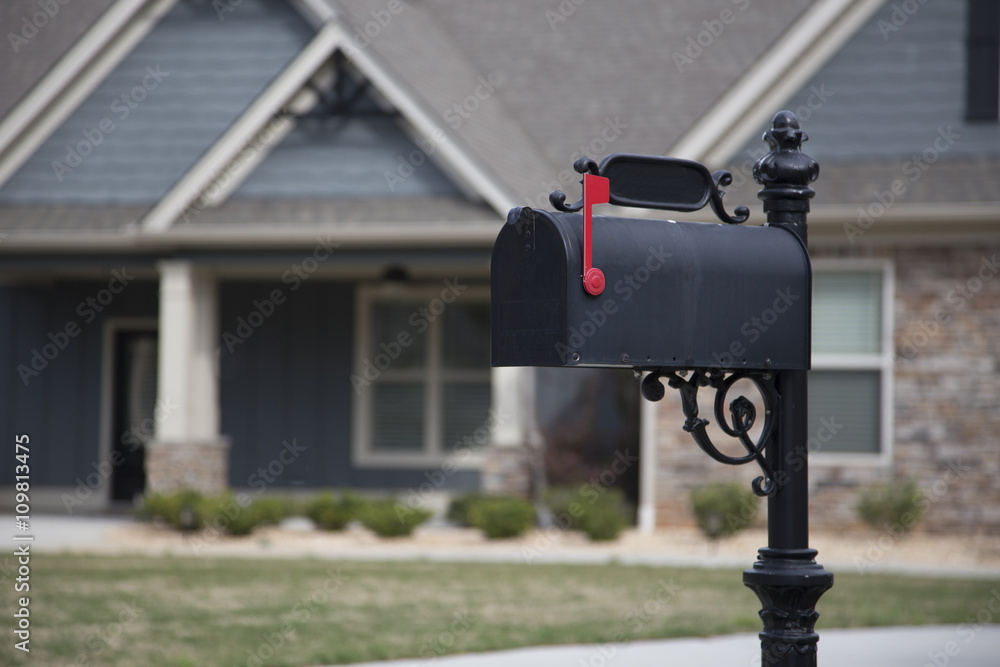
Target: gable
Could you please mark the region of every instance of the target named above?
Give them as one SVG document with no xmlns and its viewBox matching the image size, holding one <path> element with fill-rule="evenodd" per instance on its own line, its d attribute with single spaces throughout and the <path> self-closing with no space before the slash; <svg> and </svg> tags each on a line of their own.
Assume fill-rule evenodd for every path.
<svg viewBox="0 0 1000 667">
<path fill-rule="evenodd" d="M 423 196 L 461 196 L 461 192 L 434 163 L 435 153 L 433 142 L 421 141 L 421 149 L 403 129 L 408 125 L 393 108 L 373 90 L 369 82 L 338 53 L 333 56 L 334 70 L 330 83 L 322 88 L 314 106 L 306 112 L 289 118 L 294 126 L 233 192 L 232 198 L 297 198 L 310 199 Z"/>
<path fill-rule="evenodd" d="M 291 60 L 314 32 L 287 3 L 264 0 L 244 0 L 236 9 L 221 16 L 209 2 L 179 2 L 41 147 L 0 189 L 0 204 L 91 204 L 125 204 L 150 205 L 159 199 Z"/>
<path fill-rule="evenodd" d="M 910 13 L 903 12 L 899 3 L 886 2 L 789 100 L 774 100 L 774 107 L 795 111 L 810 139 L 802 148 L 822 165 L 815 202 L 835 204 L 868 203 L 898 180 L 897 195 L 901 203 L 996 201 L 994 180 L 1000 175 L 1000 132 L 996 123 L 978 123 L 965 121 L 967 0 L 944 0 L 919 5 Z M 732 200 L 752 198 L 757 188 L 749 176 L 751 164 L 767 150 L 757 133 L 728 162 L 737 180 L 729 195 Z"/>
</svg>

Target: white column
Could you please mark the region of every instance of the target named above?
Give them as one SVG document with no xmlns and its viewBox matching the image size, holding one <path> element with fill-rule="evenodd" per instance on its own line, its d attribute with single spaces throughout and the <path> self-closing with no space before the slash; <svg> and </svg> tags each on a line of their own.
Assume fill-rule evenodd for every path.
<svg viewBox="0 0 1000 667">
<path fill-rule="evenodd" d="M 541 442 L 536 424 L 534 394 L 534 368 L 505 367 L 492 369 L 491 378 L 491 398 L 493 419 L 491 423 L 491 439 L 483 460 L 483 491 L 519 495 L 526 495 L 532 487 L 538 485 L 541 469 L 538 464 Z"/>
<path fill-rule="evenodd" d="M 657 472 L 656 449 L 656 424 L 658 404 L 640 397 L 640 468 L 639 491 L 639 505 L 637 515 L 639 531 L 645 533 L 651 533 L 655 530 L 656 518 L 656 484 Z"/>
<path fill-rule="evenodd" d="M 147 447 L 146 466 L 148 490 L 167 493 L 182 488 L 192 488 L 207 493 L 218 493 L 227 486 L 229 440 L 220 434 L 218 375 L 218 295 L 215 277 L 185 260 L 169 260 L 159 263 L 160 281 L 158 366 L 157 398 L 160 405 L 177 406 L 156 423 L 155 439 Z"/>
<path fill-rule="evenodd" d="M 197 270 L 187 261 L 170 260 L 160 263 L 159 351 L 158 368 L 158 396 L 162 402 L 179 406 L 175 413 L 157 425 L 157 440 L 211 440 L 218 437 L 219 421 L 217 356 L 213 347 L 217 340 L 218 322 L 217 288 L 214 278 Z"/>
<path fill-rule="evenodd" d="M 499 367 L 491 370 L 491 400 L 493 412 L 502 421 L 493 421 L 491 435 L 491 445 L 501 447 L 511 447 L 541 444 L 535 416 L 535 376 L 533 368 L 523 367 Z"/>
</svg>

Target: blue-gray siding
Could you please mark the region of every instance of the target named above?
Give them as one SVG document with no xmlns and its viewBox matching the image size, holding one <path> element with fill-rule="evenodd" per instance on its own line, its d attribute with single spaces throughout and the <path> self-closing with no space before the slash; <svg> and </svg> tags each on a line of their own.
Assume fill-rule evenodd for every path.
<svg viewBox="0 0 1000 667">
<path fill-rule="evenodd" d="M 4 370 L 0 384 L 0 431 L 12 438 L 14 433 L 27 433 L 31 436 L 30 467 L 32 485 L 76 485 L 78 477 L 83 479 L 101 463 L 99 423 L 101 408 L 102 331 L 107 317 L 155 317 L 157 312 L 157 285 L 152 282 L 133 281 L 90 321 L 85 300 L 98 295 L 107 285 L 110 275 L 103 281 L 65 282 L 36 286 L 0 286 L 0 365 Z M 33 350 L 52 355 L 56 348 L 42 349 L 47 345 L 55 345 L 49 337 L 50 333 L 58 339 L 70 321 L 79 326 L 79 334 L 64 341 L 65 345 L 37 375 L 28 375 L 26 383 L 17 369 L 20 364 L 31 369 Z M 85 310 L 77 311 L 82 302 Z"/>
<path fill-rule="evenodd" d="M 234 193 L 236 197 L 286 198 L 377 197 L 422 195 L 461 196 L 457 188 L 431 160 L 439 155 L 439 146 L 428 143 L 423 151 L 417 147 L 391 117 L 359 115 L 352 118 L 308 119 L 301 121 Z"/>
<path fill-rule="evenodd" d="M 223 6 L 227 3 L 179 2 L 0 191 L 0 203 L 154 203 L 190 168 L 264 88 L 298 54 L 314 32 L 284 0 L 245 0 L 220 16 L 214 5 Z M 68 151 L 81 145 L 88 154 L 71 172 L 56 174 L 53 162 L 66 163 Z M 147 67 L 161 73 L 161 81 L 148 77 Z M 121 100 L 123 95 L 132 100 L 133 109 Z M 97 145 L 88 149 L 89 135 Z M 144 77 L 150 90 L 143 89 Z"/>
<path fill-rule="evenodd" d="M 925 3 L 888 2 L 783 107 L 798 112 L 811 138 L 803 148 L 822 164 L 842 160 L 904 160 L 931 148 L 938 137 L 938 128 L 951 128 L 961 136 L 947 151 L 947 156 L 1000 155 L 1000 131 L 995 123 L 972 124 L 964 122 L 966 74 L 965 68 L 966 0 L 939 0 Z M 759 156 L 766 148 L 756 134 L 733 159 L 734 164 Z M 904 5 L 915 12 L 908 15 L 899 9 Z"/>
</svg>

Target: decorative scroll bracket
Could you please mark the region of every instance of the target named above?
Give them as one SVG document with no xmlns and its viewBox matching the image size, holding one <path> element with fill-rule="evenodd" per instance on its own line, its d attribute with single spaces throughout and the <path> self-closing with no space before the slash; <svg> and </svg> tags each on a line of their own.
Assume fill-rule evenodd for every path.
<svg viewBox="0 0 1000 667">
<path fill-rule="evenodd" d="M 752 481 L 753 492 L 759 496 L 770 496 L 777 490 L 774 471 L 765 458 L 765 451 L 772 439 L 780 398 L 776 388 L 775 375 L 770 373 L 734 372 L 728 375 L 717 369 L 694 369 L 686 379 L 674 372 L 663 375 L 658 369 L 647 375 L 642 382 L 642 394 L 647 400 L 660 401 L 666 393 L 660 378 L 666 376 L 669 386 L 680 391 L 685 418 L 684 430 L 690 433 L 700 448 L 715 460 L 728 465 L 741 465 L 756 461 L 763 474 Z M 708 420 L 699 417 L 698 389 L 709 385 L 716 390 L 714 405 L 715 421 L 727 436 L 738 439 L 747 452 L 745 456 L 735 457 L 720 452 L 707 433 Z M 727 395 L 732 386 L 741 379 L 747 379 L 753 383 L 760 393 L 764 403 L 765 414 L 762 432 L 755 443 L 748 434 L 756 422 L 756 407 L 746 396 L 739 396 L 728 404 L 731 423 L 725 417 Z"/>
</svg>

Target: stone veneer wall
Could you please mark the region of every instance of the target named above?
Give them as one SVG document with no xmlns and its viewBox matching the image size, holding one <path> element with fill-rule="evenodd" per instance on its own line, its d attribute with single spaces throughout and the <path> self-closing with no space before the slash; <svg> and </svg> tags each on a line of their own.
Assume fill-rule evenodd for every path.
<svg viewBox="0 0 1000 667">
<path fill-rule="evenodd" d="M 169 442 L 157 441 L 147 444 L 145 462 L 148 491 L 156 493 L 169 493 L 183 489 L 193 489 L 206 494 L 215 494 L 223 492 L 228 486 L 228 458 L 230 446 L 227 439 L 223 438 L 218 440 L 198 442 L 194 441 Z"/>
<path fill-rule="evenodd" d="M 1000 283 L 995 260 L 1000 259 L 1000 247 L 865 247 L 855 250 L 813 250 L 813 257 L 884 257 L 892 260 L 895 273 L 894 344 L 894 420 L 891 464 L 855 466 L 812 463 L 810 467 L 810 518 L 812 527 L 824 529 L 862 528 L 852 509 L 860 488 L 872 482 L 909 477 L 916 479 L 930 501 L 928 515 L 915 529 L 938 533 L 1000 534 Z M 753 478 L 758 473 L 750 464 L 737 471 L 708 459 L 682 429 L 683 419 L 677 393 L 669 389 L 657 412 L 657 524 L 661 526 L 693 525 L 688 502 L 688 489 L 710 481 Z"/>
<path fill-rule="evenodd" d="M 481 488 L 484 493 L 499 495 L 510 495 L 526 498 L 530 497 L 532 489 L 531 451 L 525 446 L 491 446 L 484 449 L 484 455 Z"/>
</svg>

